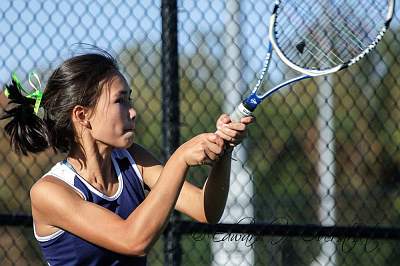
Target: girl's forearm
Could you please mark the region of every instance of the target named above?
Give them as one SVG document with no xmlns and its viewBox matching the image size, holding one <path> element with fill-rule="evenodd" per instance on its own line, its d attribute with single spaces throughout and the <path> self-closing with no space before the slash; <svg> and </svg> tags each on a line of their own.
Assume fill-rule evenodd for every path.
<svg viewBox="0 0 400 266">
<path fill-rule="evenodd" d="M 203 188 L 203 194 L 204 210 L 207 222 L 212 223 L 217 223 L 220 219 L 223 213 L 226 203 L 228 195 L 230 183 L 231 159 L 231 152 L 226 152 L 223 156 L 219 161 L 215 163 L 211 170 L 208 178 Z"/>
<path fill-rule="evenodd" d="M 168 217 L 174 208 L 186 175 L 188 167 L 177 150 L 171 157 L 166 164 L 157 182 L 152 189 L 143 202 L 128 218 L 132 223 L 132 228 L 135 228 L 135 231 L 140 233 L 143 244 L 147 249 L 151 247 L 154 242 L 158 238 L 168 221 Z"/>
</svg>

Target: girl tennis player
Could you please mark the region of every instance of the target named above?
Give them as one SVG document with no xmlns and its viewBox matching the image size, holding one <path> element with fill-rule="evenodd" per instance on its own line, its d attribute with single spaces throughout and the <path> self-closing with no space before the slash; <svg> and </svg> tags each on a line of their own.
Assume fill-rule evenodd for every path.
<svg viewBox="0 0 400 266">
<path fill-rule="evenodd" d="M 246 126 L 253 121 L 252 117 L 243 118 L 239 123 L 232 123 L 227 115 L 222 115 L 217 122 L 217 132 L 200 134 L 181 145 L 163 166 L 144 148 L 134 142 L 134 134 L 136 113 L 130 102 L 130 89 L 113 58 L 105 52 L 95 52 L 70 58 L 60 65 L 51 75 L 43 93 L 39 91 L 28 95 L 21 92 L 22 87 L 15 75 L 5 91 L 10 100 L 4 119 L 11 119 L 4 128 L 10 137 L 12 147 L 19 153 L 37 153 L 51 148 L 66 154 L 66 158 L 52 167 L 50 171 L 36 182 L 30 192 L 35 236 L 41 247 L 44 257 L 49 265 L 145 265 L 147 252 L 159 237 L 167 223 L 169 216 L 174 208 L 201 222 L 210 223 L 218 222 L 223 212 L 229 188 L 229 181 L 231 148 L 241 142 L 246 132 Z M 200 189 L 184 180 L 189 166 L 210 165 L 211 169 L 205 185 Z M 144 191 L 147 186 L 150 191 L 146 197 Z"/>
</svg>

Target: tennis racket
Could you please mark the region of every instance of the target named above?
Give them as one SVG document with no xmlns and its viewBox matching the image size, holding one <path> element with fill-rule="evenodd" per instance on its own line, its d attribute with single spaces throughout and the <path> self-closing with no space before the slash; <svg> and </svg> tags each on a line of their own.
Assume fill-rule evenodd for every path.
<svg viewBox="0 0 400 266">
<path fill-rule="evenodd" d="M 354 64 L 373 50 L 382 38 L 388 28 L 393 16 L 395 0 L 276 0 L 269 23 L 269 41 L 267 53 L 263 66 L 256 84 L 248 97 L 238 105 L 230 116 L 232 121 L 237 122 L 243 117 L 251 115 L 258 105 L 268 97 L 282 88 L 298 81 L 318 76 L 330 74 L 344 69 Z M 273 49 L 280 60 L 292 69 L 300 73 L 297 77 L 285 81 L 265 92 L 261 92 L 261 90 L 265 75 L 268 70 Z"/>
</svg>

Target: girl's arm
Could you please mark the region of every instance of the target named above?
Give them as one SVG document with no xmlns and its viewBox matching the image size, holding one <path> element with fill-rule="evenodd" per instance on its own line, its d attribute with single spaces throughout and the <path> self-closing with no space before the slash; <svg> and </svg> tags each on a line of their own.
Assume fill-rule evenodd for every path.
<svg viewBox="0 0 400 266">
<path fill-rule="evenodd" d="M 123 219 L 105 208 L 83 200 L 78 194 L 60 180 L 51 176 L 47 176 L 38 181 L 31 190 L 32 213 L 36 225 L 50 226 L 68 231 L 92 243 L 118 253 L 140 256 L 145 255 L 151 246 L 158 238 L 162 231 L 175 204 L 183 184 L 188 167 L 193 165 L 210 164 L 223 150 L 223 140 L 214 133 L 200 135 L 183 144 L 170 158 L 161 172 L 159 178 L 146 198 L 132 213 L 127 219 Z"/>
<path fill-rule="evenodd" d="M 241 119 L 240 123 L 232 123 L 228 115 L 224 114 L 217 121 L 217 133 L 225 142 L 227 147 L 224 153 L 218 161 L 214 165 L 212 168 L 204 186 L 203 185 L 202 193 L 206 218 L 209 223 L 217 223 L 220 219 L 224 211 L 228 195 L 230 183 L 231 161 L 231 154 L 234 146 L 238 145 L 246 135 L 246 127 L 254 121 L 254 117 L 245 117 Z"/>
<path fill-rule="evenodd" d="M 208 177 L 203 188 L 199 188 L 186 181 L 184 183 L 176 204 L 175 208 L 196 220 L 200 222 L 209 223 L 217 223 L 221 217 L 224 210 L 228 194 L 229 188 L 231 160 L 231 153 L 233 146 L 237 145 L 244 138 L 246 131 L 246 126 L 254 121 L 253 117 L 242 118 L 241 123 L 230 123 L 230 118 L 226 115 L 222 115 L 217 122 L 218 134 L 225 140 L 227 147 L 224 152 L 212 166 Z M 141 154 L 140 158 L 145 158 L 145 161 L 138 162 L 143 167 L 143 175 L 145 183 L 152 189 L 158 178 L 159 174 L 162 170 L 162 165 L 149 153 L 136 144 L 131 151 L 134 154 Z"/>
</svg>

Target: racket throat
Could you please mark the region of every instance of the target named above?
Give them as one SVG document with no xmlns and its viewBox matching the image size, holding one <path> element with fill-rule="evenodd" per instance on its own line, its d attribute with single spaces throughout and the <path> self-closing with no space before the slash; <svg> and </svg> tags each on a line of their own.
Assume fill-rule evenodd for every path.
<svg viewBox="0 0 400 266">
<path fill-rule="evenodd" d="M 257 93 L 252 93 L 240 104 L 243 106 L 244 112 L 250 112 L 250 113 L 254 111 L 258 105 L 259 104 L 260 104 L 262 100 L 263 99 L 259 97 L 258 98 Z"/>
</svg>

